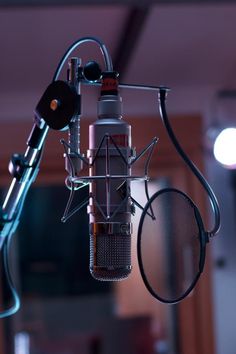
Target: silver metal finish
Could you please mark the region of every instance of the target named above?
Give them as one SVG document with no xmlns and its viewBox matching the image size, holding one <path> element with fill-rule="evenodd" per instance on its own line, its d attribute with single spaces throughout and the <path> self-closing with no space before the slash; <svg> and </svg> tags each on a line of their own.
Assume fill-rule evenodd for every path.
<svg viewBox="0 0 236 354">
<path fill-rule="evenodd" d="M 131 146 L 131 126 L 121 119 L 121 109 L 117 109 L 122 102 L 114 96 L 108 96 L 109 104 L 105 105 L 105 97 L 99 103 L 99 119 L 89 126 L 89 148 L 87 153 L 89 168 L 89 176 L 79 176 L 71 177 L 71 182 L 73 186 L 80 186 L 82 182 L 89 182 L 90 191 L 89 198 L 89 204 L 87 208 L 90 222 L 90 272 L 95 279 L 102 280 L 115 281 L 127 278 L 131 271 L 131 237 L 132 231 L 131 214 L 132 204 L 142 209 L 141 205 L 131 197 L 130 190 L 130 181 L 136 179 L 143 180 L 145 184 L 145 190 L 148 201 L 149 198 L 147 186 L 148 176 L 148 168 L 153 149 L 158 140 L 156 138 L 136 156 L 135 150 Z M 131 171 L 131 165 L 148 152 L 143 176 L 132 176 Z M 84 158 L 78 153 L 78 159 L 84 160 Z M 112 115 L 113 107 L 116 113 Z M 70 214 L 67 211 L 65 218 Z"/>
<path fill-rule="evenodd" d="M 113 179 L 127 179 L 131 180 L 148 181 L 150 177 L 146 176 L 122 175 L 102 175 L 98 176 L 81 176 L 69 179 L 74 183 L 81 183 L 81 181 L 90 182 L 94 181 L 92 180 L 97 180 L 106 178 Z"/>
<path fill-rule="evenodd" d="M 131 152 L 131 127 L 125 122 L 117 118 L 110 119 L 106 118 L 102 118 L 97 120 L 94 124 L 90 125 L 90 144 L 88 154 L 90 166 L 90 192 L 91 197 L 90 200 L 90 204 L 94 205 L 94 200 L 100 206 L 106 216 L 106 221 L 108 221 L 115 209 L 119 208 L 125 197 L 121 195 L 119 188 L 122 183 L 125 182 L 123 193 L 124 191 L 125 196 L 129 195 L 130 179 L 125 177 L 131 177 L 131 169 L 129 165 L 129 160 Z M 94 215 L 90 214 L 90 222 L 104 222 L 104 217 L 98 209 Z M 130 222 L 130 220 L 126 220 L 127 215 L 121 216 L 122 212 L 126 213 L 130 209 L 129 200 L 121 209 L 117 216 L 119 222 L 125 216 L 125 221 Z M 116 139 L 119 147 L 119 152 L 115 147 L 113 143 Z M 119 155 L 122 154 L 123 158 Z"/>
<path fill-rule="evenodd" d="M 90 223 L 90 271 L 94 278 L 100 280 L 119 280 L 127 277 L 131 270 L 131 232 L 132 228 L 131 221 L 130 180 L 125 178 L 125 176 L 131 177 L 131 170 L 129 163 L 131 156 L 131 126 L 122 120 L 122 109 L 120 97 L 115 95 L 103 95 L 98 102 L 98 120 L 89 126 L 89 147 L 88 154 L 90 170 L 90 198 L 88 210 Z"/>
<path fill-rule="evenodd" d="M 122 116 L 122 101 L 121 97 L 113 95 L 108 95 L 104 96 L 101 96 L 98 102 L 98 117 L 101 118 L 121 118 Z"/>
</svg>

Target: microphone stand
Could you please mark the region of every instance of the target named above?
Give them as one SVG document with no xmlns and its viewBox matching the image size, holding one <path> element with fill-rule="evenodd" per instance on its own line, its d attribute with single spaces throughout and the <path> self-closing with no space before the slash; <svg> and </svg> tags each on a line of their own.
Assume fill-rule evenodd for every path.
<svg viewBox="0 0 236 354">
<path fill-rule="evenodd" d="M 31 185 L 35 180 L 37 176 L 42 156 L 45 139 L 49 128 L 44 121 L 36 116 L 34 125 L 27 141 L 27 148 L 24 155 L 17 154 L 13 154 L 9 164 L 9 170 L 13 178 L 13 179 L 0 212 L 0 250 L 1 250 L 5 242 L 15 231 L 19 222 L 19 219 L 26 195 Z"/>
<path fill-rule="evenodd" d="M 11 238 L 18 225 L 25 198 L 30 187 L 36 178 L 39 170 L 39 166 L 41 161 L 44 143 L 49 128 L 44 121 L 36 116 L 34 125 L 27 141 L 27 148 L 24 155 L 17 154 L 13 154 L 9 164 L 9 170 L 13 178 L 13 179 L 0 212 L 0 251 L 2 251 L 4 266 L 3 270 L 4 270 L 8 285 L 12 295 L 13 303 L 9 308 L 0 313 L 0 318 L 4 318 L 12 315 L 16 313 L 20 307 L 20 300 L 12 279 L 10 270 L 8 257 Z"/>
<path fill-rule="evenodd" d="M 2 207 L 0 210 L 0 251 L 2 251 L 4 265 L 3 269 L 5 273 L 8 285 L 11 291 L 14 302 L 10 308 L 0 313 L 0 319 L 9 316 L 17 312 L 20 306 L 20 301 L 12 280 L 9 265 L 8 256 L 11 238 L 19 223 L 21 213 L 28 190 L 36 178 L 39 170 L 39 166 L 42 158 L 44 145 L 49 128 L 55 128 L 60 130 L 68 126 L 73 116 L 77 115 L 80 105 L 80 98 L 76 91 L 75 87 L 63 81 L 53 81 L 47 88 L 35 109 L 35 122 L 31 132 L 27 141 L 27 148 L 24 155 L 18 154 L 13 154 L 9 164 L 9 170 L 13 178 Z"/>
</svg>

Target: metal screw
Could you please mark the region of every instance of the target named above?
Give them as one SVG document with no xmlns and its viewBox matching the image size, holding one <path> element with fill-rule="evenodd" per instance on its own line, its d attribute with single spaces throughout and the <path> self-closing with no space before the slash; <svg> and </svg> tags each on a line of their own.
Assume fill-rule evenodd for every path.
<svg viewBox="0 0 236 354">
<path fill-rule="evenodd" d="M 50 103 L 50 106 L 51 110 L 56 111 L 60 105 L 60 103 L 57 99 L 53 99 Z"/>
</svg>

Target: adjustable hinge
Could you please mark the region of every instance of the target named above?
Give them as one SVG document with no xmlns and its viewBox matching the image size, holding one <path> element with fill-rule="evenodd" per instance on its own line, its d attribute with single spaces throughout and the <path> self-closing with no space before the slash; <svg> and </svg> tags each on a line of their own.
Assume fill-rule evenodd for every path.
<svg viewBox="0 0 236 354">
<path fill-rule="evenodd" d="M 25 170 L 27 169 L 25 168 L 32 167 L 28 165 L 23 155 L 19 154 L 13 154 L 9 163 L 9 164 L 8 168 L 11 175 L 19 181 L 21 180 Z"/>
</svg>

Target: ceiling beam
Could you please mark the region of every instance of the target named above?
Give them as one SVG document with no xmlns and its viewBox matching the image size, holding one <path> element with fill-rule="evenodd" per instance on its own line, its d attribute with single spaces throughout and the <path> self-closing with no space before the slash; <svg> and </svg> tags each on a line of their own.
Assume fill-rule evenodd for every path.
<svg viewBox="0 0 236 354">
<path fill-rule="evenodd" d="M 143 7 L 135 7 L 130 10 L 125 26 L 124 26 L 117 48 L 114 58 L 113 62 L 114 66 L 114 70 L 116 70 L 120 75 L 120 79 L 121 81 L 127 69 L 133 53 L 140 36 L 143 30 L 149 11 L 148 7 L 141 8 Z"/>
<path fill-rule="evenodd" d="M 110 6 L 115 5 L 124 5 L 141 6 L 141 7 L 145 6 L 149 6 L 157 4 L 170 5 L 187 4 L 191 5 L 192 4 L 206 5 L 211 4 L 221 4 L 223 5 L 227 3 L 236 3 L 236 0 L 138 0 L 140 1 L 134 0 L 112 0 L 112 5 L 110 0 L 0 0 L 0 7 L 12 7 L 27 6 L 31 7 L 38 6 L 57 6 L 92 5 L 110 5 Z"/>
</svg>

